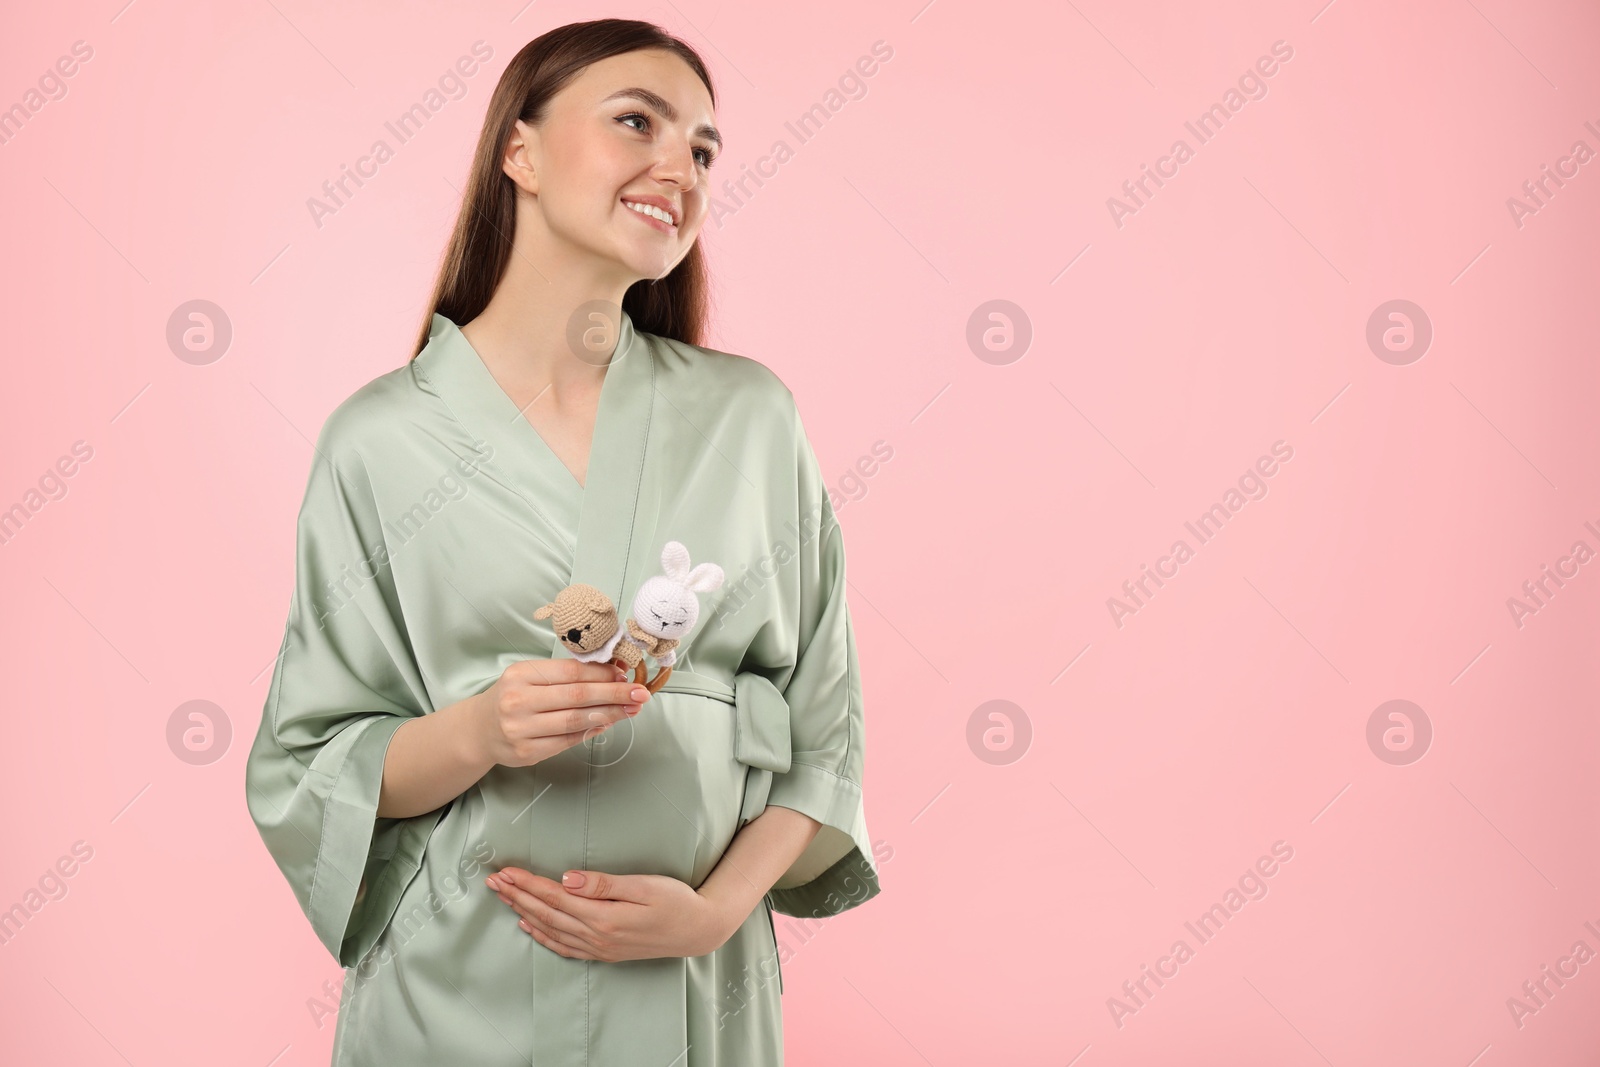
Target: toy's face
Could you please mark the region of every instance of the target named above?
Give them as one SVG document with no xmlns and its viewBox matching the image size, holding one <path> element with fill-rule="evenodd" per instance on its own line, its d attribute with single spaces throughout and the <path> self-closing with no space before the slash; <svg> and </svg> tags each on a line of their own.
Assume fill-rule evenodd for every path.
<svg viewBox="0 0 1600 1067">
<path fill-rule="evenodd" d="M 595 650 L 604 644 L 605 639 L 609 634 L 602 636 L 598 634 L 598 625 L 592 621 L 581 626 L 570 627 L 561 634 L 561 641 L 571 650 L 577 652 L 587 652 Z"/>
<path fill-rule="evenodd" d="M 575 652 L 590 652 L 601 648 L 617 631 L 617 621 L 615 613 L 581 607 L 569 612 L 562 612 L 558 620 L 560 624 L 556 629 L 558 637 L 566 647 Z"/>
<path fill-rule="evenodd" d="M 691 607 L 680 604 L 658 604 L 644 604 L 642 613 L 636 616 L 644 628 L 660 637 L 674 639 L 681 638 L 694 624 L 698 615 L 697 606 Z"/>
</svg>

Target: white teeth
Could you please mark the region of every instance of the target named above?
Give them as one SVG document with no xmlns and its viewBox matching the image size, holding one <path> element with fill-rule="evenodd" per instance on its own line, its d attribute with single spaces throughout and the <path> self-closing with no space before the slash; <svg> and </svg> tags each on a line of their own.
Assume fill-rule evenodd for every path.
<svg viewBox="0 0 1600 1067">
<path fill-rule="evenodd" d="M 642 204 L 628 201 L 624 201 L 625 206 L 671 225 L 673 221 L 670 213 L 650 205 Z"/>
</svg>

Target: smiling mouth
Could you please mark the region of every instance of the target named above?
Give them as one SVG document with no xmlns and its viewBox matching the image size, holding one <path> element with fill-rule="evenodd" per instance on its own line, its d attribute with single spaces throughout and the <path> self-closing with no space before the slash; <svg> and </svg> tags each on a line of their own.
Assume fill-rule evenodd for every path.
<svg viewBox="0 0 1600 1067">
<path fill-rule="evenodd" d="M 652 205 L 642 204 L 630 201 L 624 200 L 623 205 L 635 213 L 658 223 L 670 230 L 676 230 L 677 226 L 673 220 L 671 213 Z"/>
</svg>

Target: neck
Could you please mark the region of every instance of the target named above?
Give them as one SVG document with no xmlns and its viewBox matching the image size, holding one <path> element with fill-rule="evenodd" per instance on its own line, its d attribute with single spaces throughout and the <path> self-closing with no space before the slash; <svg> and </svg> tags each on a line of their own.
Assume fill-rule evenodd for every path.
<svg viewBox="0 0 1600 1067">
<path fill-rule="evenodd" d="M 524 221 L 532 212 L 519 213 L 518 231 L 504 275 L 485 310 L 461 330 L 497 376 L 542 393 L 547 387 L 558 405 L 565 396 L 581 396 L 599 387 L 616 348 L 620 320 L 616 317 L 626 290 L 637 279 L 619 274 L 619 265 L 572 245 L 546 230 L 533 235 Z"/>
</svg>

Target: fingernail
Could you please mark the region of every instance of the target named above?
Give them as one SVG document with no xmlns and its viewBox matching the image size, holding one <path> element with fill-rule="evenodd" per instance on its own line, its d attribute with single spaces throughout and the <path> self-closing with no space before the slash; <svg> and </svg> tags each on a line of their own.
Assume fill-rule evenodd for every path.
<svg viewBox="0 0 1600 1067">
<path fill-rule="evenodd" d="M 524 920 L 519 920 L 518 926 L 525 931 L 531 934 L 532 930 L 529 924 Z"/>
<path fill-rule="evenodd" d="M 491 888 L 498 889 L 498 886 L 495 879 L 495 876 L 491 875 L 486 878 L 486 885 Z"/>
<path fill-rule="evenodd" d="M 567 872 L 563 877 L 563 884 L 570 888 L 577 888 L 582 887 L 585 883 L 584 875 L 580 872 Z"/>
<path fill-rule="evenodd" d="M 650 697 L 649 691 L 643 687 L 635 685 L 630 694 L 631 699 L 642 703 Z"/>
</svg>

